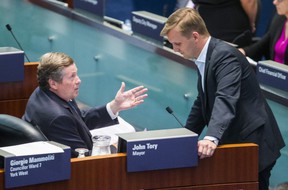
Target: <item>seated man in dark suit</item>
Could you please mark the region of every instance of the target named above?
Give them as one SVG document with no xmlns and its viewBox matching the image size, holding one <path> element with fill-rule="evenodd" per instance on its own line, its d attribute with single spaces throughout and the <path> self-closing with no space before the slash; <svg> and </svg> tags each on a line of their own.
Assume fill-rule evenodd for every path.
<svg viewBox="0 0 288 190">
<path fill-rule="evenodd" d="M 147 96 L 147 89 L 142 86 L 139 86 L 125 92 L 125 83 L 122 84 L 114 99 L 105 106 L 95 108 L 91 108 L 87 110 L 80 110 L 75 100 L 78 95 L 81 81 L 77 74 L 77 67 L 72 58 L 63 53 L 55 52 L 42 55 L 38 68 L 37 75 L 39 85 L 29 98 L 23 119 L 35 125 L 39 126 L 48 139 L 71 147 L 72 157 L 77 157 L 78 153 L 74 150 L 77 148 L 84 148 L 88 149 L 91 155 L 93 145 L 90 130 L 93 129 L 118 123 L 117 117 L 119 112 L 136 106 L 144 102 L 144 100 Z"/>
</svg>

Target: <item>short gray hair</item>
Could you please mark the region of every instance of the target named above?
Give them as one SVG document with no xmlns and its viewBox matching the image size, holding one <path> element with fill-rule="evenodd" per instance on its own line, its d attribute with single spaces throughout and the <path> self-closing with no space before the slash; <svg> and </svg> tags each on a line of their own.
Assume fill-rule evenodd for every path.
<svg viewBox="0 0 288 190">
<path fill-rule="evenodd" d="M 50 52 L 41 56 L 39 64 L 37 69 L 37 78 L 39 85 L 40 89 L 49 89 L 49 82 L 48 84 L 49 79 L 56 80 L 54 81 L 61 82 L 63 78 L 63 74 L 62 72 L 64 68 L 74 64 L 74 60 L 69 56 L 63 53 L 59 52 Z"/>
</svg>

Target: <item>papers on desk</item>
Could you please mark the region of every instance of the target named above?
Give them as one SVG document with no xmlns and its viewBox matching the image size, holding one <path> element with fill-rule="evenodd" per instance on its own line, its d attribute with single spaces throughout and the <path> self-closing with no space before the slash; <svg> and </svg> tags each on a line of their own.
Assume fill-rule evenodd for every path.
<svg viewBox="0 0 288 190">
<path fill-rule="evenodd" d="M 63 149 L 59 147 L 44 141 L 38 141 L 40 142 L 35 142 L 22 144 L 18 145 L 4 147 L 0 148 L 0 150 L 3 150 L 16 156 L 22 156 L 31 155 L 44 154 L 55 153 L 59 153 L 64 152 Z"/>
<path fill-rule="evenodd" d="M 127 133 L 131 132 L 135 132 L 136 131 L 134 127 L 130 124 L 124 120 L 120 117 L 118 117 L 119 124 L 110 126 L 97 129 L 92 130 L 90 131 L 92 135 L 92 136 L 99 135 L 107 135 L 111 136 L 111 138 L 110 145 L 118 143 L 118 136 L 115 134 Z"/>
</svg>

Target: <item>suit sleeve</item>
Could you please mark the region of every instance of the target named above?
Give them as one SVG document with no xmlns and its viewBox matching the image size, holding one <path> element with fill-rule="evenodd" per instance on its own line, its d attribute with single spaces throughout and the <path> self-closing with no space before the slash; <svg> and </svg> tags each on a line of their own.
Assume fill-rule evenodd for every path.
<svg viewBox="0 0 288 190">
<path fill-rule="evenodd" d="M 250 46 L 243 48 L 245 52 L 246 56 L 250 57 L 251 58 L 256 61 L 260 61 L 264 55 L 266 59 L 270 59 L 269 56 L 270 40 L 271 36 L 271 32 L 269 30 L 259 41 L 255 43 Z"/>
<path fill-rule="evenodd" d="M 113 120 L 110 116 L 106 108 L 106 106 L 100 106 L 102 107 L 98 107 L 90 108 L 86 110 L 82 110 L 82 117 L 85 123 L 90 130 L 107 126 L 117 124 L 119 123 L 117 118 Z"/>
<path fill-rule="evenodd" d="M 186 122 L 185 128 L 186 128 L 198 134 L 199 135 L 201 134 L 203 130 L 206 125 L 205 121 L 203 117 L 202 103 L 201 98 L 199 93 L 192 107 Z M 200 92 L 200 90 L 202 90 L 199 85 L 200 76 L 199 75 L 198 82 L 198 92 Z"/>
<path fill-rule="evenodd" d="M 213 60 L 208 73 L 208 82 L 207 86 L 215 85 L 216 91 L 207 96 L 214 96 L 214 102 L 212 108 L 211 117 L 209 121 L 208 128 L 206 135 L 215 137 L 220 139 L 227 128 L 230 127 L 231 123 L 235 117 L 237 109 L 237 103 L 239 99 L 240 95 L 241 84 L 242 76 L 242 68 L 238 59 L 235 54 L 228 50 L 226 51 L 221 47 L 217 50 L 213 52 L 216 52 L 214 57 L 212 54 L 211 60 Z"/>
</svg>

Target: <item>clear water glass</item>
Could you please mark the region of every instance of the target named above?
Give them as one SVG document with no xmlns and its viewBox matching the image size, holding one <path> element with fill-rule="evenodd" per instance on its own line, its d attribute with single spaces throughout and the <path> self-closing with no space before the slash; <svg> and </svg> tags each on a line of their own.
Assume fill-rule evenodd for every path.
<svg viewBox="0 0 288 190">
<path fill-rule="evenodd" d="M 97 136 L 93 136 L 92 139 L 93 143 L 92 156 L 99 155 L 104 155 L 111 154 L 110 144 L 111 138 L 110 136 L 106 135 L 95 135 Z"/>
<path fill-rule="evenodd" d="M 84 148 L 78 148 L 74 150 L 77 152 L 78 152 L 78 158 L 82 158 L 85 157 L 85 153 L 88 152 L 88 149 Z"/>
</svg>

